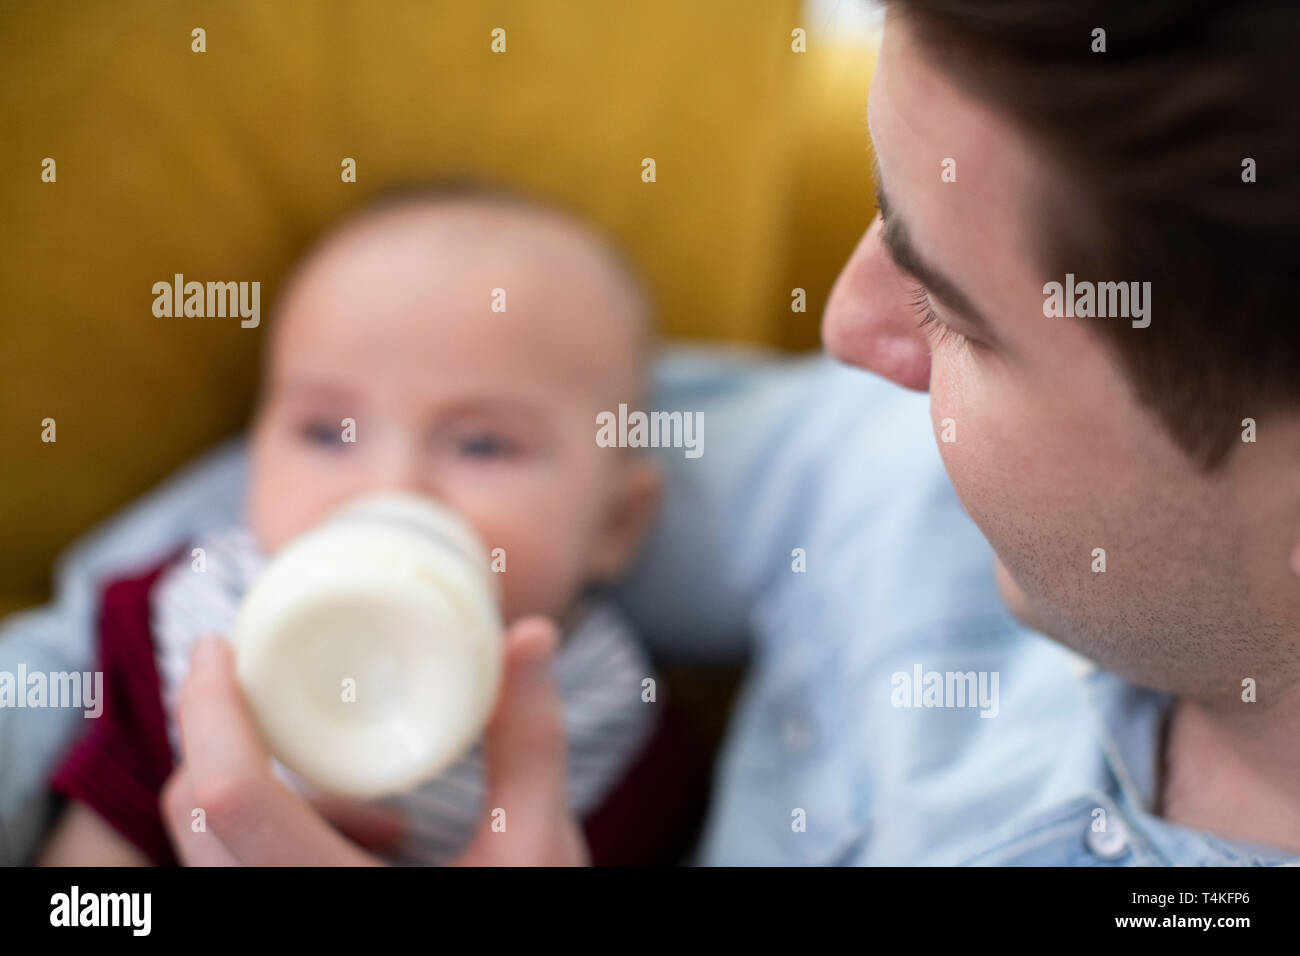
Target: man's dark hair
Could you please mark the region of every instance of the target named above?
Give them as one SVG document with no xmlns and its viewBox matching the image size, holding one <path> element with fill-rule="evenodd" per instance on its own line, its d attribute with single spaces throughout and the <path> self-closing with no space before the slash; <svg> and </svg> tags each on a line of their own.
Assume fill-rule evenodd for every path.
<svg viewBox="0 0 1300 956">
<path fill-rule="evenodd" d="M 1053 162 L 1060 178 L 1048 195 L 1029 197 L 1049 278 L 1151 282 L 1152 323 L 1142 330 L 1111 318 L 1095 325 L 1123 366 L 1139 401 L 1155 413 L 1186 452 L 1207 470 L 1224 463 L 1241 434 L 1242 419 L 1300 407 L 1300 332 L 1295 304 L 1300 245 L 1300 2 L 1287 0 L 887 0 L 891 8 L 906 17 L 938 68 L 1014 122 Z M 1243 163 L 1254 160 L 1257 182 L 1243 182 Z M 1094 52 L 1096 29 L 1105 30 L 1105 52 Z"/>
</svg>

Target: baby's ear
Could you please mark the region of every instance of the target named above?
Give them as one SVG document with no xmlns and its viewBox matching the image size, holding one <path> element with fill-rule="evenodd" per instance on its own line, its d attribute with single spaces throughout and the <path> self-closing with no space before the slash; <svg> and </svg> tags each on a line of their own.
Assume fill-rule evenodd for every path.
<svg viewBox="0 0 1300 956">
<path fill-rule="evenodd" d="M 599 582 L 609 582 L 617 578 L 632 559 L 658 509 L 662 494 L 663 480 L 660 470 L 649 457 L 629 449 L 616 477 L 617 487 L 610 501 L 592 563 L 592 576 Z"/>
</svg>

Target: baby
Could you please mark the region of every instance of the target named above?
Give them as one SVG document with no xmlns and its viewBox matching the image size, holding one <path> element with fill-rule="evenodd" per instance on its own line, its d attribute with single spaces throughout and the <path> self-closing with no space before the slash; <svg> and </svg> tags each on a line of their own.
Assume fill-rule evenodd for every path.
<svg viewBox="0 0 1300 956">
<path fill-rule="evenodd" d="M 507 624 L 532 613 L 553 617 L 565 635 L 554 664 L 569 744 L 569 795 L 579 820 L 599 807 L 646 746 L 657 719 L 640 694 L 651 666 L 627 626 L 598 590 L 629 562 L 658 500 L 660 478 L 649 460 L 628 449 L 599 447 L 595 439 L 597 414 L 620 406 L 643 407 L 652 319 L 648 294 L 617 253 L 596 232 L 559 212 L 487 189 L 411 193 L 370 205 L 335 229 L 298 264 L 279 299 L 251 433 L 247 523 L 199 540 L 148 579 L 147 602 L 159 701 L 172 762 L 180 753 L 175 701 L 195 638 L 208 633 L 230 634 L 238 603 L 269 555 L 350 498 L 387 489 L 414 492 L 452 507 L 475 528 L 489 551 L 503 549 L 502 612 Z M 143 860 L 161 858 L 158 821 L 106 783 L 137 766 L 159 768 L 158 753 L 125 754 L 88 738 L 74 748 L 53 783 L 73 800 L 51 842 L 61 863 L 92 861 L 99 842 L 130 843 Z M 388 856 L 393 863 L 446 863 L 467 843 L 481 810 L 483 770 L 478 746 L 437 780 L 384 802 L 405 817 L 405 835 Z M 111 634 L 101 633 L 106 684 L 115 682 Z M 147 700 L 132 707 L 134 726 L 159 709 Z M 202 548 L 204 573 L 196 573 L 192 548 Z"/>
</svg>

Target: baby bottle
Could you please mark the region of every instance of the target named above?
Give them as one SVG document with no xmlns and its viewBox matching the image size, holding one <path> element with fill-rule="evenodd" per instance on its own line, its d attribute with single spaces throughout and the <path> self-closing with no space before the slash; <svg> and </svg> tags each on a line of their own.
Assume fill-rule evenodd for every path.
<svg viewBox="0 0 1300 956">
<path fill-rule="evenodd" d="M 486 724 L 500 684 L 503 652 L 502 623 L 485 547 L 466 523 L 448 509 L 415 495 L 389 493 L 359 499 L 347 504 L 279 551 L 252 585 L 238 611 L 234 631 L 238 677 L 270 750 L 285 767 L 326 791 L 360 799 L 404 791 L 438 775 L 470 747 Z"/>
</svg>

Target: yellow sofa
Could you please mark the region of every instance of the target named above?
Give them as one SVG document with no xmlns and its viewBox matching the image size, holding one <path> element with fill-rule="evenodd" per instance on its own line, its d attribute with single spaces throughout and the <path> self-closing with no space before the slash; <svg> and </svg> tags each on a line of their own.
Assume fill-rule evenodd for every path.
<svg viewBox="0 0 1300 956">
<path fill-rule="evenodd" d="M 44 600 L 54 557 L 70 540 L 247 420 L 265 326 L 245 330 L 237 320 L 156 317 L 152 286 L 179 273 L 203 280 L 261 280 L 265 317 L 285 268 L 323 225 L 394 182 L 469 174 L 542 192 L 602 223 L 622 242 L 656 287 L 664 336 L 751 341 L 793 349 L 815 347 L 820 313 L 831 282 L 873 212 L 865 124 L 866 93 L 874 51 L 869 44 L 832 42 L 801 17 L 798 0 L 658 0 L 654 3 L 367 0 L 78 4 L 36 1 L 0 6 L 0 114 L 3 118 L 0 278 L 5 300 L 0 347 L 0 532 L 0 614 Z M 806 312 L 791 312 L 795 287 L 807 290 Z M 794 52 L 794 30 L 807 30 L 806 52 Z M 356 182 L 343 182 L 342 164 L 356 162 Z M 646 158 L 655 160 L 655 182 L 642 181 Z M 504 30 L 504 52 L 492 51 L 496 28 Z"/>
</svg>

